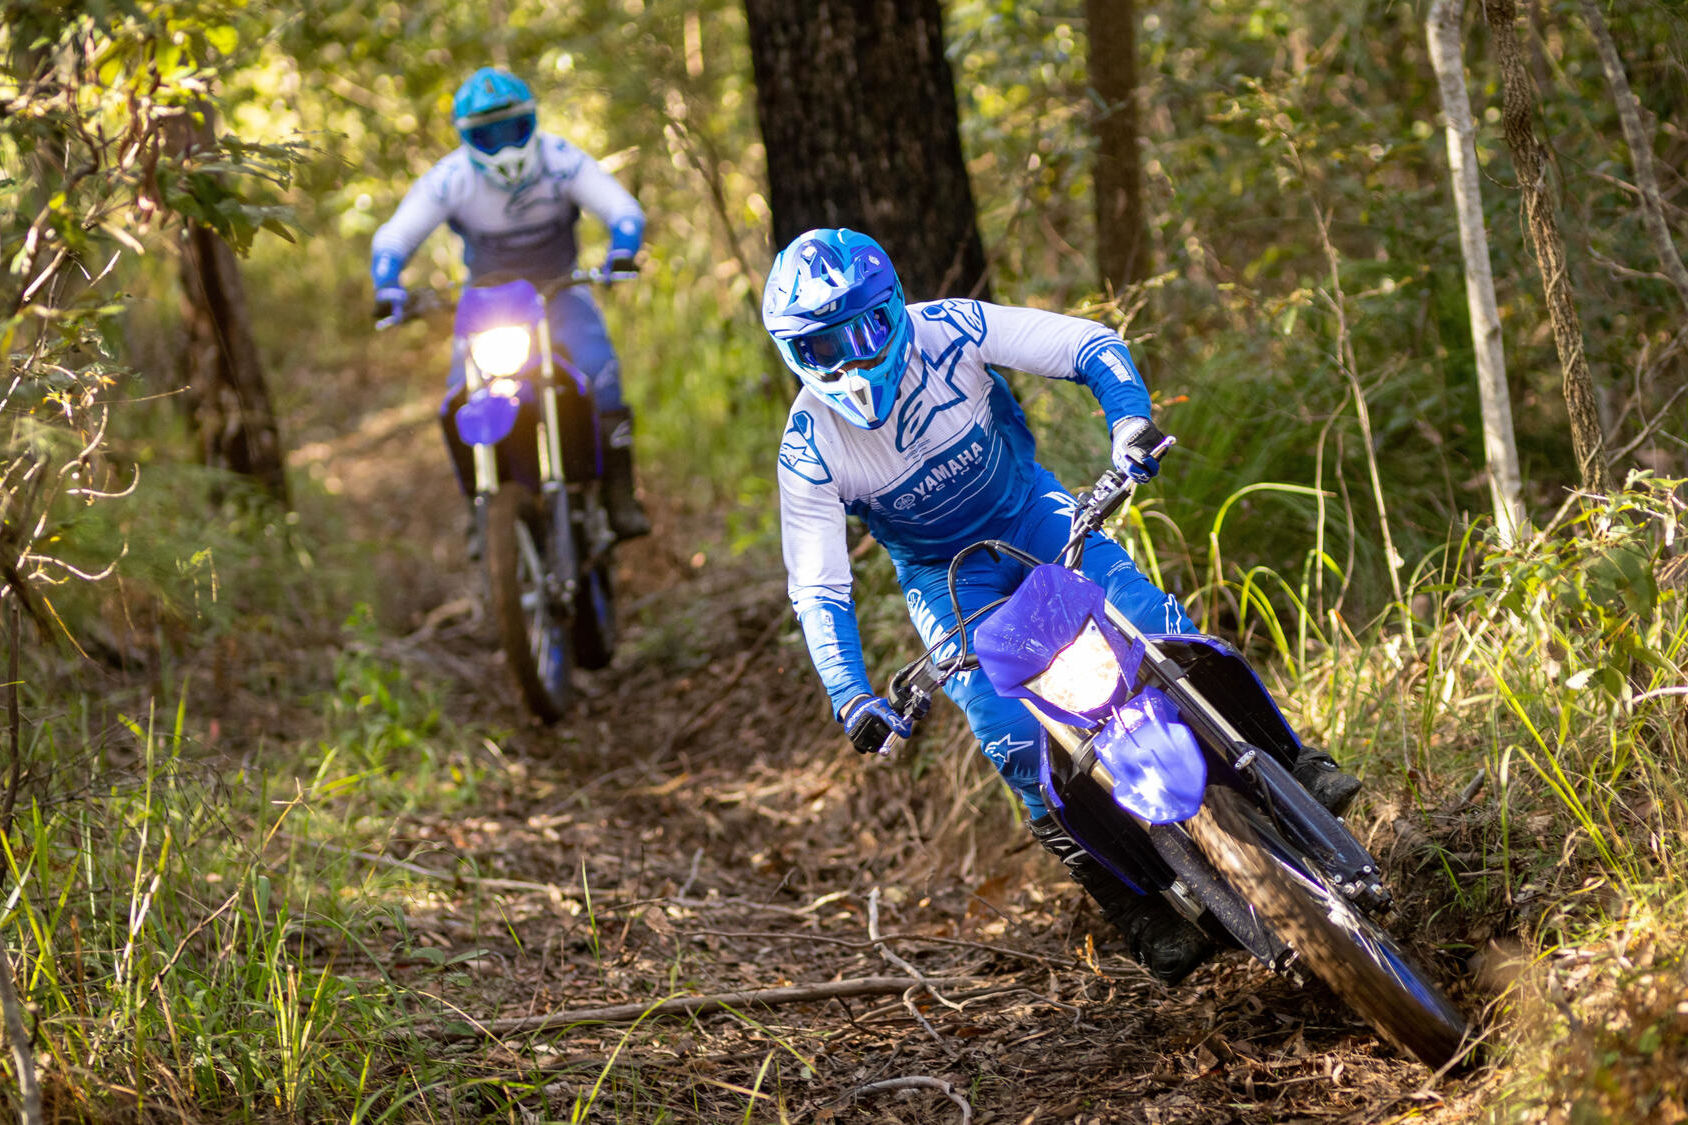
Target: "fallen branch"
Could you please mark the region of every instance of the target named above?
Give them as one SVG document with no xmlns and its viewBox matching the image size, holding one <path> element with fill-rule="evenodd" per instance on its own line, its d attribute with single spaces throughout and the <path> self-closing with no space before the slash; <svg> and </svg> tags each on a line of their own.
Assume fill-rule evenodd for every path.
<svg viewBox="0 0 1688 1125">
<path fill-rule="evenodd" d="M 846 1096 L 853 1098 L 867 1094 L 906 1089 L 931 1089 L 940 1091 L 960 1108 L 962 1125 L 970 1125 L 972 1112 L 969 1104 L 952 1083 L 941 1079 L 925 1076 L 908 1076 L 869 1083 L 852 1089 Z"/>
<path fill-rule="evenodd" d="M 636 1003 L 553 1012 L 536 1016 L 490 1020 L 410 1029 L 413 1034 L 449 1041 L 499 1037 L 547 1030 L 583 1023 L 628 1023 L 655 1016 L 677 1014 L 691 1015 L 738 1008 L 775 1006 L 866 995 L 898 994 L 926 983 L 959 984 L 954 977 L 932 982 L 900 977 L 869 977 L 811 984 L 682 997 L 649 1003 Z"/>
</svg>

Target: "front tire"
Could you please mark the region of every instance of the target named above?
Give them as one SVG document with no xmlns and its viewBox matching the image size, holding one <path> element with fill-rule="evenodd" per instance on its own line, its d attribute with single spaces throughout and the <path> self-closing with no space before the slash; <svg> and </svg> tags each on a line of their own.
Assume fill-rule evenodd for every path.
<svg viewBox="0 0 1688 1125">
<path fill-rule="evenodd" d="M 1201 811 L 1186 823 L 1191 835 L 1212 863 L 1256 909 L 1280 939 L 1289 944 L 1334 992 L 1385 1037 L 1436 1070 L 1457 1059 L 1467 1033 L 1465 1019 L 1429 978 L 1410 961 L 1391 938 L 1357 910 L 1319 868 L 1286 844 L 1268 824 L 1257 822 L 1240 793 L 1222 786 L 1210 785 Z"/>
<path fill-rule="evenodd" d="M 572 638 L 569 622 L 555 615 L 547 586 L 547 572 L 542 545 L 546 538 L 536 530 L 538 510 L 531 491 L 521 484 L 505 483 L 486 506 L 485 551 L 491 605 L 506 660 L 529 710 L 546 724 L 561 718 L 568 699 Z"/>
</svg>

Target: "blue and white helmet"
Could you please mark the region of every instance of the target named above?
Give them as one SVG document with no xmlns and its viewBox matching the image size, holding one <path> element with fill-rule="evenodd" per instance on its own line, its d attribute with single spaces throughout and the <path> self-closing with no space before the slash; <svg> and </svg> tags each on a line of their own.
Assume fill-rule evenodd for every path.
<svg viewBox="0 0 1688 1125">
<path fill-rule="evenodd" d="M 489 66 L 476 71 L 456 92 L 453 103 L 453 121 L 475 166 L 503 190 L 515 191 L 536 177 L 540 164 L 535 103 L 528 85 L 508 72 Z"/>
<path fill-rule="evenodd" d="M 814 394 L 854 425 L 873 430 L 886 421 L 896 400 L 900 381 L 913 355 L 913 335 L 902 286 L 886 252 L 872 237 L 847 229 L 819 228 L 801 234 L 774 258 L 763 293 L 762 318 L 785 363 Z"/>
</svg>

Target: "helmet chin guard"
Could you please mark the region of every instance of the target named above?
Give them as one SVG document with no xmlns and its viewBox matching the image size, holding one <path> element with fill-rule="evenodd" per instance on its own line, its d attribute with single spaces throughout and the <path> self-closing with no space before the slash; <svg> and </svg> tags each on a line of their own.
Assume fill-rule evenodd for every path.
<svg viewBox="0 0 1688 1125">
<path fill-rule="evenodd" d="M 889 419 L 902 377 L 913 357 L 913 334 L 900 282 L 883 248 L 871 237 L 846 229 L 819 228 L 800 235 L 777 256 L 767 278 L 763 300 L 763 321 L 786 364 L 818 398 L 856 427 L 873 430 Z"/>
</svg>

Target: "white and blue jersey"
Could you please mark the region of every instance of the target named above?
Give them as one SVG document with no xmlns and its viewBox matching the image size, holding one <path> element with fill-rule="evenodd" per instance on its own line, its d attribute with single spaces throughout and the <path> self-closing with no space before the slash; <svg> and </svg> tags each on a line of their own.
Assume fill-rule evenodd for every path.
<svg viewBox="0 0 1688 1125">
<path fill-rule="evenodd" d="M 576 226 L 583 210 L 609 227 L 612 251 L 636 252 L 641 244 L 645 216 L 636 200 L 589 156 L 562 138 L 541 132 L 537 136 L 539 171 L 533 180 L 512 193 L 477 171 L 465 146 L 441 159 L 413 184 L 393 216 L 374 233 L 371 246 L 375 285 L 398 285 L 400 271 L 422 242 L 442 223 L 462 239 L 464 260 L 472 280 L 494 272 L 510 272 L 539 283 L 572 271 L 578 260 Z M 562 291 L 551 302 L 552 334 L 591 383 L 600 411 L 622 407 L 618 363 L 595 302 L 585 286 Z M 452 385 L 461 380 L 462 357 L 454 357 Z"/>
<path fill-rule="evenodd" d="M 638 202 L 592 158 L 562 138 L 541 132 L 538 136 L 539 174 L 515 192 L 504 190 L 476 170 L 466 145 L 442 158 L 413 185 L 390 220 L 376 231 L 370 247 L 375 259 L 391 254 L 401 266 L 442 222 L 463 239 L 465 263 L 472 279 L 491 272 L 509 271 L 539 282 L 573 270 L 578 256 L 575 229 L 582 210 L 606 223 L 615 249 L 638 250 L 645 220 Z"/>
<path fill-rule="evenodd" d="M 902 376 L 892 415 L 876 430 L 854 427 L 805 388 L 792 405 L 778 460 L 782 534 L 789 594 L 834 710 L 857 695 L 871 692 L 855 619 L 845 528 L 846 515 L 858 515 L 893 558 L 915 625 L 929 645 L 953 622 L 944 580 L 949 560 L 964 546 L 983 539 L 1001 538 L 1049 560 L 1067 538 L 1073 499 L 1035 459 L 1034 443 L 1022 412 L 996 366 L 1084 384 L 1102 404 L 1110 428 L 1122 418 L 1150 415 L 1149 394 L 1124 342 L 1094 322 L 1040 310 L 947 299 L 909 306 L 916 356 Z M 1031 805 L 1036 801 L 1032 756 L 1038 728 L 1018 702 L 997 698 L 981 675 L 969 674 L 954 678 L 946 691 L 965 710 L 988 755 Z M 1180 606 L 1141 575 L 1117 543 L 1094 535 L 1083 569 L 1107 588 L 1111 599 L 1149 632 L 1178 632 L 1190 627 Z M 962 602 L 998 597 L 1019 580 L 983 555 L 975 555 L 963 577 Z"/>
</svg>

